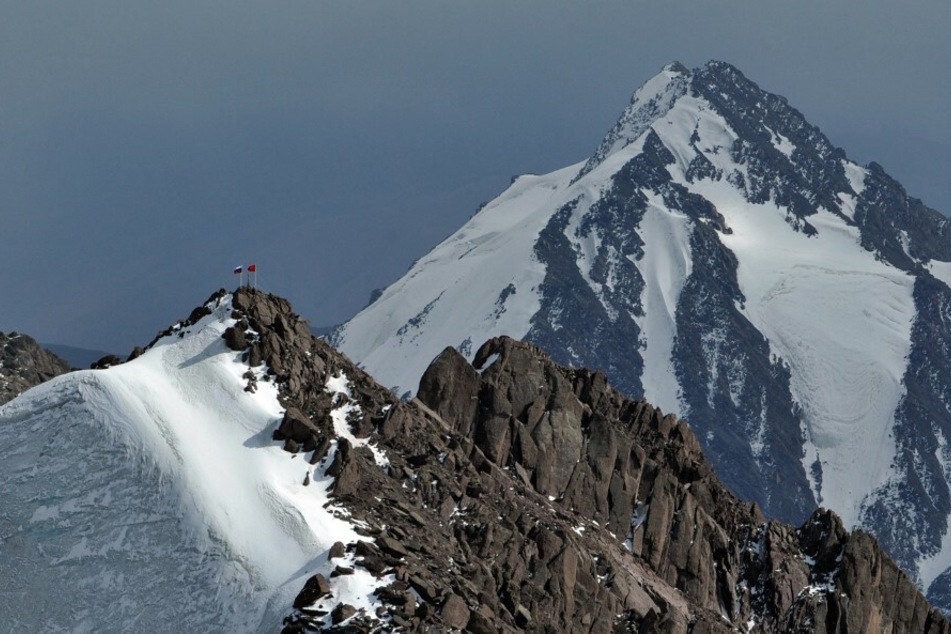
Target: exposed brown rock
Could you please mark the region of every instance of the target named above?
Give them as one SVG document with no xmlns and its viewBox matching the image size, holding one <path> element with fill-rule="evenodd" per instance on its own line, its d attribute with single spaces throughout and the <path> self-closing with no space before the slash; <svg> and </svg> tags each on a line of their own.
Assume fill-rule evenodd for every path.
<svg viewBox="0 0 951 634">
<path fill-rule="evenodd" d="M 314 443 L 311 463 L 333 479 L 334 505 L 345 508 L 367 539 L 346 545 L 355 566 L 396 580 L 376 592 L 384 608 L 376 615 L 357 615 L 339 604 L 330 620 L 350 633 L 384 630 L 498 632 L 669 632 L 880 631 L 951 632 L 947 620 L 926 603 L 913 584 L 863 532 L 848 534 L 833 514 L 819 510 L 799 529 L 766 520 L 756 505 L 735 498 L 712 472 L 687 424 L 613 390 L 602 373 L 558 366 L 535 347 L 506 338 L 491 339 L 476 353 L 476 371 L 451 347 L 437 357 L 422 379 L 417 401 L 403 403 L 309 331 L 283 300 L 243 288 L 234 297 L 235 317 L 248 323 L 248 362 L 264 361 L 290 414 L 275 427 L 275 438 Z M 335 436 L 329 413 L 344 400 L 324 389 L 328 378 L 344 372 L 352 385 L 351 403 L 360 409 L 349 425 L 356 438 L 365 437 L 388 456 L 388 467 L 377 466 L 371 450 Z M 287 627 L 315 628 L 323 621 L 297 601 Z"/>
<path fill-rule="evenodd" d="M 464 630 L 469 621 L 470 611 L 464 599 L 455 594 L 450 594 L 443 603 L 439 611 L 439 616 L 447 627 L 460 630 Z"/>
<path fill-rule="evenodd" d="M 7 334 L 0 332 L 0 404 L 7 402 L 21 393 L 54 377 L 69 371 L 71 367 L 67 362 L 51 352 L 40 347 L 34 339 L 24 334 L 14 332 Z"/>
<path fill-rule="evenodd" d="M 319 599 L 330 594 L 331 590 L 330 584 L 326 578 L 319 574 L 309 577 L 304 587 L 296 597 L 293 606 L 298 609 L 306 607 L 313 604 Z"/>
<path fill-rule="evenodd" d="M 338 624 L 354 616 L 357 611 L 355 607 L 348 604 L 341 603 L 337 605 L 331 613 L 332 624 Z"/>
</svg>

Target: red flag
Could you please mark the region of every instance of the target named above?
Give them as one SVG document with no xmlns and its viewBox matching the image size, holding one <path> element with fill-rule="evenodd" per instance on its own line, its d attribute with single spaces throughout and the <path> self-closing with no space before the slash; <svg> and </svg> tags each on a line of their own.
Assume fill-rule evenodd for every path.
<svg viewBox="0 0 951 634">
<path fill-rule="evenodd" d="M 247 266 L 247 271 L 250 272 L 256 272 L 256 264 L 252 264 Z"/>
<path fill-rule="evenodd" d="M 233 271 L 234 274 L 240 274 L 243 272 L 243 268 L 240 266 L 236 267 L 235 267 Z"/>
</svg>

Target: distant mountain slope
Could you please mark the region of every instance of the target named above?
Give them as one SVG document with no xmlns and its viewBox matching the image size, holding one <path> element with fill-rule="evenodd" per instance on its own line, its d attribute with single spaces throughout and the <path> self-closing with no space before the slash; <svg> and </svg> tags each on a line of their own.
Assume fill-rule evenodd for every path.
<svg viewBox="0 0 951 634">
<path fill-rule="evenodd" d="M 800 522 L 817 503 L 836 510 L 849 526 L 867 528 L 935 596 L 951 596 L 951 547 L 946 546 L 951 505 L 951 342 L 947 316 L 951 301 L 951 223 L 909 195 L 877 165 L 857 166 L 782 97 L 765 92 L 727 63 L 713 62 L 692 71 L 674 63 L 643 85 L 590 159 L 544 176 L 523 176 L 335 333 L 331 340 L 386 385 L 411 393 L 418 375 L 446 345 L 471 359 L 480 340 L 503 334 L 535 342 L 561 363 L 602 369 L 627 394 L 644 397 L 688 420 L 727 484 L 741 495 L 758 501 L 770 516 Z"/>
<path fill-rule="evenodd" d="M 73 368 L 87 369 L 97 361 L 109 355 L 109 352 L 82 348 L 58 344 L 53 344 L 45 343 L 41 346 L 54 353 L 71 364 Z"/>
<path fill-rule="evenodd" d="M 42 347 L 32 338 L 24 334 L 15 332 L 7 334 L 0 332 L 0 404 L 8 401 L 32 387 L 63 373 L 70 371 L 71 367 L 69 363 L 52 352 Z"/>
</svg>

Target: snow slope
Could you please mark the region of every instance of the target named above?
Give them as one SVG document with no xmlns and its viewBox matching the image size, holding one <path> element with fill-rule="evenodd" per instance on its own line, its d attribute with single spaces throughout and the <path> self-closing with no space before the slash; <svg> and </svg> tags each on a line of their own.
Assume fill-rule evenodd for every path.
<svg viewBox="0 0 951 634">
<path fill-rule="evenodd" d="M 740 287 L 746 299 L 743 312 L 768 339 L 772 353 L 790 365 L 793 396 L 802 409 L 807 442 L 803 465 L 808 474 L 817 460 L 822 466 L 822 482 L 811 482 L 818 502 L 837 511 L 849 527 L 855 525 L 864 495 L 885 481 L 896 448 L 891 434 L 895 411 L 903 394 L 902 381 L 911 344 L 911 328 L 915 313 L 912 276 L 872 257 L 861 247 L 857 230 L 832 213 L 821 211 L 809 220 L 819 231 L 814 237 L 787 230 L 784 211 L 771 204 L 751 205 L 726 188 L 710 185 L 696 188 L 716 203 L 733 233 L 722 237 L 723 242 L 737 256 Z"/>
<path fill-rule="evenodd" d="M 527 333 L 531 316 L 538 310 L 538 288 L 545 272 L 532 253 L 539 232 L 549 220 L 551 210 L 569 202 L 571 194 L 566 181 L 580 169 L 579 164 L 545 176 L 522 176 L 502 195 L 490 203 L 466 224 L 413 266 L 399 281 L 387 288 L 367 312 L 362 313 L 348 323 L 338 342 L 338 347 L 371 371 L 377 381 L 398 391 L 415 391 L 418 380 L 432 359 L 447 346 L 461 347 L 470 360 L 475 351 L 472 347 L 495 335 L 506 334 L 522 337 Z M 479 281 L 472 284 L 473 274 Z M 461 329 L 467 334 L 458 336 Z"/>
<path fill-rule="evenodd" d="M 271 431 L 282 413 L 275 386 L 264 379 L 263 366 L 256 369 L 259 379 L 256 394 L 244 391 L 246 366 L 223 342 L 222 333 L 232 323 L 229 296 L 197 323 L 162 339 L 137 360 L 106 370 L 73 372 L 38 387 L 0 408 L 0 568 L 0 630 L 89 632 L 146 630 L 174 632 L 204 630 L 238 632 L 275 631 L 307 578 L 318 571 L 329 577 L 326 552 L 334 542 L 356 540 L 355 528 L 329 505 L 323 468 L 292 457 L 271 440 Z M 338 600 L 369 610 L 375 601 L 370 592 L 380 582 L 359 567 L 354 575 L 338 580 Z M 335 389 L 346 390 L 345 380 L 336 379 Z"/>
<path fill-rule="evenodd" d="M 861 245 L 860 231 L 845 218 L 855 207 L 842 195 L 840 214 L 821 208 L 808 218 L 816 234 L 793 230 L 788 221 L 788 211 L 772 201 L 752 203 L 730 179 L 688 179 L 687 170 L 699 154 L 723 173 L 748 175 L 746 167 L 736 162 L 729 151 L 738 134 L 701 98 L 683 97 L 653 127 L 676 160 L 668 169 L 674 181 L 711 203 L 724 218 L 729 231 L 720 232 L 720 240 L 737 259 L 737 276 L 745 301 L 742 312 L 769 341 L 771 353 L 791 367 L 791 394 L 802 410 L 805 436 L 804 469 L 810 475 L 816 462 L 821 466 L 821 480 L 812 476 L 811 483 L 817 502 L 835 510 L 849 527 L 856 524 L 864 497 L 887 479 L 896 448 L 892 433 L 895 413 L 904 391 L 902 385 L 911 346 L 911 330 L 916 311 L 913 297 L 914 277 L 877 258 Z M 860 166 L 842 161 L 855 197 L 863 192 Z M 793 153 L 789 141 L 769 129 L 778 150 L 788 157 Z"/>
</svg>

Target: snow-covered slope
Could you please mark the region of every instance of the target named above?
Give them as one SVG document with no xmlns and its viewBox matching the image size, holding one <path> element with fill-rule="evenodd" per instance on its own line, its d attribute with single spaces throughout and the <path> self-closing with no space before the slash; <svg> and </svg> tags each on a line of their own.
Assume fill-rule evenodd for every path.
<svg viewBox="0 0 951 634">
<path fill-rule="evenodd" d="M 870 528 L 913 575 L 926 559 L 919 578 L 926 586 L 951 564 L 951 551 L 945 546 L 951 502 L 948 438 L 951 433 L 951 368 L 940 352 L 951 347 L 951 330 L 944 319 L 951 295 L 946 282 L 951 245 L 949 222 L 911 197 L 877 165 L 858 166 L 781 97 L 764 92 L 729 64 L 713 62 L 692 71 L 673 63 L 639 89 L 618 122 L 588 161 L 544 176 L 522 177 L 333 335 L 339 347 L 399 393 L 415 390 L 422 368 L 443 348 L 451 345 L 471 359 L 474 343 L 501 333 L 535 342 L 563 363 L 603 369 L 615 384 L 689 420 L 727 484 L 744 496 L 758 500 L 770 513 L 797 522 L 817 503 L 835 509 L 850 525 Z M 898 499 L 907 511 L 897 518 L 887 511 Z"/>
<path fill-rule="evenodd" d="M 0 500 L 0 631 L 212 631 L 245 632 L 275 631 L 308 576 L 333 569 L 325 554 L 335 541 L 350 542 L 357 538 L 354 527 L 328 506 L 325 464 L 313 465 L 284 451 L 270 436 L 282 413 L 274 383 L 264 380 L 264 366 L 254 368 L 257 392 L 246 391 L 248 366 L 221 339 L 226 328 L 234 323 L 229 295 L 208 305 L 212 312 L 192 325 L 179 326 L 134 361 L 105 370 L 74 372 L 39 386 L 0 408 Z M 381 581 L 360 568 L 336 584 L 339 600 L 367 610 L 376 599 L 369 593 Z M 346 377 L 333 377 L 328 389 L 346 391 Z"/>
</svg>

